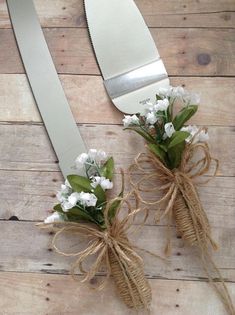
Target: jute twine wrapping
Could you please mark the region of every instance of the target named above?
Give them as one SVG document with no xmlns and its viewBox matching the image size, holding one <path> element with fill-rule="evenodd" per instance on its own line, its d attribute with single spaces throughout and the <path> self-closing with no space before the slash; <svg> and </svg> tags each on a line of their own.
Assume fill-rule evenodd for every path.
<svg viewBox="0 0 235 315">
<path fill-rule="evenodd" d="M 235 315 L 235 310 L 226 286 L 219 270 L 214 263 L 210 253 L 209 246 L 217 250 L 217 244 L 212 240 L 209 221 L 201 203 L 197 192 L 195 180 L 208 172 L 213 162 L 215 165 L 215 170 L 212 178 L 216 175 L 219 165 L 218 160 L 211 157 L 208 146 L 206 143 L 189 144 L 185 148 L 180 166 L 176 169 L 170 170 L 151 152 L 139 154 L 135 160 L 135 162 L 130 168 L 130 177 L 131 183 L 134 187 L 139 199 L 145 204 L 149 206 L 154 205 L 158 206 L 158 211 L 156 211 L 155 219 L 157 222 L 166 216 L 168 219 L 168 232 L 167 236 L 168 240 L 167 245 L 165 250 L 167 255 L 170 253 L 171 247 L 170 226 L 173 217 L 175 220 L 177 231 L 190 246 L 195 246 L 199 249 L 201 261 L 209 281 L 215 289 L 225 306 L 229 314 Z M 142 192 L 159 192 L 163 192 L 163 197 L 155 201 L 151 202 L 143 199 Z M 133 169 L 140 171 L 142 175 L 140 180 L 134 183 L 132 174 Z M 150 163 L 155 167 L 155 172 L 146 170 L 146 164 Z M 155 179 L 160 183 L 157 187 L 149 187 Z M 201 153 L 201 157 L 196 161 L 192 161 L 196 153 Z M 218 282 L 214 281 L 212 274 L 216 275 Z M 203 182 L 208 183 L 208 180 Z"/>
<path fill-rule="evenodd" d="M 140 209 L 132 206 L 128 200 L 131 193 L 122 198 L 115 198 L 108 203 L 104 212 L 104 216 L 106 228 L 105 230 L 101 230 L 95 225 L 70 222 L 65 222 L 50 224 L 39 224 L 39 228 L 54 228 L 56 231 L 52 241 L 52 246 L 56 252 L 64 256 L 68 256 L 77 257 L 71 268 L 71 273 L 74 278 L 78 268 L 84 276 L 83 282 L 90 282 L 98 272 L 102 271 L 102 267 L 105 266 L 107 272 L 103 281 L 97 285 L 96 289 L 102 289 L 111 275 L 113 276 L 117 289 L 121 298 L 129 308 L 140 309 L 149 309 L 152 298 L 151 289 L 147 279 L 145 278 L 143 260 L 135 251 L 135 246 L 130 243 L 127 237 L 127 232 L 130 228 L 136 215 L 140 212 Z M 68 232 L 75 236 L 77 235 L 84 236 L 90 240 L 85 250 L 69 253 L 59 249 L 58 243 L 60 243 L 59 238 L 64 237 Z M 108 210 L 110 206 L 114 201 L 120 201 L 120 205 L 111 224 L 108 217 Z M 118 215 L 125 203 L 128 209 L 128 214 L 121 220 L 118 219 Z M 95 262 L 86 270 L 83 265 L 86 263 L 87 259 L 95 254 Z M 144 219 L 146 221 L 147 213 Z M 132 233 L 135 231 L 128 231 Z"/>
</svg>

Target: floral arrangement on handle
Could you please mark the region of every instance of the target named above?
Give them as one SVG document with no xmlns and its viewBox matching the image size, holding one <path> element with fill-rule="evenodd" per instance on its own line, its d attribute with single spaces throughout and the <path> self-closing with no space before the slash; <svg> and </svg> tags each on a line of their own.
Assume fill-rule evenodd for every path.
<svg viewBox="0 0 235 315">
<path fill-rule="evenodd" d="M 208 133 L 206 128 L 199 128 L 193 125 L 186 125 L 189 119 L 197 112 L 198 106 L 200 100 L 198 94 L 191 94 L 180 87 L 160 88 L 156 95 L 156 100 L 155 104 L 149 103 L 145 113 L 130 116 L 126 115 L 123 120 L 125 129 L 132 130 L 136 132 L 146 140 L 147 153 L 142 153 L 137 156 L 134 163 L 130 168 L 130 176 L 132 184 L 140 199 L 144 204 L 157 206 L 155 219 L 158 221 L 164 217 L 168 217 L 168 227 L 174 217 L 177 231 L 187 243 L 198 248 L 204 269 L 208 277 L 224 304 L 229 314 L 234 315 L 235 311 L 228 291 L 220 272 L 213 262 L 209 249 L 210 244 L 215 250 L 217 247 L 211 236 L 210 225 L 206 214 L 200 201 L 196 186 L 195 180 L 209 171 L 214 161 L 215 167 L 213 176 L 215 176 L 218 168 L 218 160 L 211 157 L 207 142 L 209 139 Z M 145 200 L 142 196 L 143 191 L 159 192 L 164 194 L 161 198 L 152 202 Z M 141 179 L 137 182 L 132 181 L 132 172 L 133 168 L 138 169 L 143 175 Z M 169 231 L 166 249 L 167 254 L 169 254 L 171 246 Z M 213 281 L 212 272 L 219 279 L 220 283 Z M 154 167 L 155 171 L 149 170 L 149 163 Z M 157 180 L 160 185 L 154 186 L 153 180 Z M 180 107 L 178 113 L 175 107 Z"/>
<path fill-rule="evenodd" d="M 114 161 L 112 157 L 107 157 L 106 153 L 100 150 L 91 149 L 88 153 L 83 153 L 75 160 L 75 168 L 81 170 L 83 167 L 87 177 L 76 175 L 69 175 L 57 195 L 59 203 L 55 205 L 53 214 L 46 218 L 44 223 L 39 224 L 40 228 L 55 228 L 57 231 L 52 240 L 52 245 L 56 252 L 62 255 L 76 257 L 76 260 L 73 265 L 71 270 L 73 277 L 78 267 L 85 276 L 83 282 L 88 282 L 100 271 L 102 266 L 105 265 L 107 272 L 105 279 L 97 288 L 102 288 L 112 273 L 112 275 L 121 298 L 125 302 L 128 307 L 138 309 L 144 308 L 148 309 L 151 302 L 151 290 L 148 282 L 144 274 L 142 258 L 135 251 L 128 239 L 126 233 L 131 226 L 135 216 L 140 210 L 138 207 L 138 200 L 136 199 L 136 207 L 133 207 L 128 200 L 132 192 L 124 197 L 124 176 L 122 171 L 122 188 L 120 194 L 116 198 L 109 200 L 106 195 L 107 190 L 112 189 L 114 185 L 112 181 L 114 169 Z M 73 253 L 63 252 L 58 246 L 59 241 L 58 237 L 68 232 L 73 233 L 74 236 L 82 235 L 88 238 L 89 242 L 86 249 Z M 89 257 L 95 255 L 95 261 L 88 271 L 84 271 L 83 264 Z M 118 218 L 118 214 L 122 210 L 124 205 L 128 208 L 128 213 L 122 220 Z"/>
</svg>

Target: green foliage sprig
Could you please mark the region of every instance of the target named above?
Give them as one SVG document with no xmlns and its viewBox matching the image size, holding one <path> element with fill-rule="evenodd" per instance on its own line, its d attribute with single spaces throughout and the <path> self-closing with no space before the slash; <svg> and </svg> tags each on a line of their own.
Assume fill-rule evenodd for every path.
<svg viewBox="0 0 235 315">
<path fill-rule="evenodd" d="M 112 182 L 114 170 L 114 161 L 112 157 L 107 157 L 106 153 L 100 150 L 91 149 L 88 153 L 83 153 L 79 155 L 75 162 L 75 168 L 79 169 L 84 168 L 87 177 L 81 176 L 75 174 L 67 176 L 65 183 L 61 185 L 61 189 L 57 194 L 58 204 L 54 206 L 54 210 L 53 214 L 46 218 L 44 222 L 47 223 L 51 223 L 60 221 L 85 222 L 90 222 L 98 225 L 100 229 L 105 229 L 104 215 L 104 211 L 108 203 L 106 191 L 113 188 L 113 184 Z M 121 201 L 115 200 L 109 204 L 108 215 L 111 223 L 115 215 L 116 211 L 119 206 Z M 119 197 L 123 196 L 124 185 L 123 182 Z"/>
<path fill-rule="evenodd" d="M 191 94 L 183 89 L 182 87 L 161 88 L 156 95 L 156 101 L 153 103 L 148 103 L 144 114 L 129 115 L 125 115 L 123 121 L 125 129 L 132 130 L 139 134 L 146 140 L 149 150 L 154 154 L 170 169 L 176 168 L 180 165 L 181 159 L 186 143 L 190 143 L 192 141 L 208 141 L 208 133 L 204 130 L 200 130 L 195 126 L 184 126 L 188 121 L 198 110 L 199 98 L 197 94 Z M 175 106 L 177 104 L 182 108 L 175 114 Z"/>
</svg>

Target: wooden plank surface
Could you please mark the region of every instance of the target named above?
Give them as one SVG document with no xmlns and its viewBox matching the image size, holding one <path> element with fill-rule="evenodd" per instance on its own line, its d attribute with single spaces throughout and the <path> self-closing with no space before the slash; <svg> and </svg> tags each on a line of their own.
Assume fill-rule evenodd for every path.
<svg viewBox="0 0 235 315">
<path fill-rule="evenodd" d="M 7 220 L 13 217 L 23 220 L 32 221 L 43 220 L 55 203 L 56 202 L 55 193 L 60 187 L 62 180 L 60 172 L 33 171 L 11 170 L 1 170 L 0 175 L 4 186 L 0 191 L 0 219 Z M 216 177 L 205 186 L 198 186 L 201 199 L 213 227 L 230 228 L 235 228 L 235 202 L 234 198 L 235 192 L 235 185 L 233 177 Z M 114 192 L 118 193 L 120 189 L 119 185 L 120 175 L 116 175 L 115 182 Z M 155 207 L 151 207 L 151 212 L 147 223 L 153 225 L 154 221 L 153 217 L 155 212 Z M 147 196 L 152 200 L 156 199 L 160 194 L 153 194 Z M 139 174 L 134 177 L 139 180 Z M 126 185 L 126 192 L 129 188 L 129 185 Z M 220 195 L 220 199 L 215 197 Z"/>
<path fill-rule="evenodd" d="M 47 315 L 59 315 L 63 314 L 70 315 L 77 315 L 79 310 L 79 315 L 110 314 L 106 312 L 112 310 L 112 315 L 132 315 L 137 314 L 133 311 L 127 309 L 118 299 L 114 298 L 116 291 L 111 280 L 108 285 L 102 292 L 93 290 L 86 288 L 80 282 L 71 281 L 70 276 L 62 275 L 56 275 L 21 273 L 0 273 L 0 281 L 5 285 L 0 287 L 0 292 L 1 296 L 0 305 L 1 309 L 8 309 L 3 315 L 23 315 L 28 314 Z M 151 279 L 150 282 L 152 289 L 154 298 L 150 314 L 178 315 L 182 314 L 193 315 L 209 314 L 218 315 L 226 315 L 222 305 L 216 297 L 214 292 L 208 295 L 208 284 L 203 282 Z M 233 297 L 235 297 L 235 285 L 231 283 L 228 286 Z M 63 287 L 63 299 L 59 298 Z M 14 298 L 14 303 L 11 302 Z"/>
<path fill-rule="evenodd" d="M 189 28 L 185 29 L 179 28 L 152 28 L 151 31 L 169 75 L 184 76 L 231 76 L 235 75 L 235 56 L 233 52 L 235 51 L 234 29 L 221 29 L 215 28 L 211 29 Z M 90 43 L 87 29 L 79 28 L 45 28 L 44 33 L 58 73 L 77 74 L 95 74 L 100 74 Z M 22 73 L 24 72 L 12 31 L 11 29 L 0 29 L 0 39 L 1 43 L 0 58 L 0 73 Z"/>
<path fill-rule="evenodd" d="M 235 16 L 235 4 L 233 0 L 216 0 L 198 1 L 188 0 L 180 1 L 176 0 L 168 1 L 162 0 L 154 1 L 150 0 L 146 1 L 141 0 L 137 0 L 136 3 L 144 17 L 148 26 L 151 27 L 207 27 L 234 28 Z M 83 0 L 35 0 L 35 4 L 41 23 L 43 27 L 86 27 L 86 21 L 84 13 L 83 4 Z M 0 0 L 0 28 L 10 28 L 10 23 L 5 0 Z"/>
<path fill-rule="evenodd" d="M 60 75 L 60 79 L 77 123 L 112 124 L 120 124 L 124 115 L 115 108 L 108 97 L 104 88 L 101 76 L 75 75 Z M 188 77 L 173 77 L 171 80 L 173 86 L 181 85 L 190 90 L 199 92 L 201 99 L 201 103 L 197 115 L 196 114 L 190 122 L 200 125 L 213 125 L 233 126 L 235 119 L 235 115 L 234 96 L 231 92 L 235 84 L 235 80 L 233 77 L 229 78 L 223 78 L 219 77 L 215 78 L 205 77 L 206 78 Z M 34 101 L 26 76 L 23 74 L 0 74 L 0 121 L 17 122 L 42 122 Z"/>
<path fill-rule="evenodd" d="M 35 272 L 53 274 L 69 274 L 71 264 L 74 260 L 73 258 L 63 257 L 50 250 L 52 236 L 49 231 L 39 230 L 33 222 L 2 221 L 0 223 L 2 244 L 0 250 L 1 263 L 1 271 Z M 172 256 L 168 263 L 162 261 L 144 252 L 139 251 L 145 262 L 145 274 L 151 278 L 158 277 L 165 279 L 205 280 L 205 274 L 202 268 L 197 252 L 193 249 L 188 247 L 177 235 L 174 227 L 172 227 Z M 227 281 L 235 282 L 235 263 L 234 259 L 235 253 L 235 229 L 226 227 L 214 227 L 212 231 L 214 238 L 220 245 L 220 250 L 213 253 L 213 258 L 221 272 Z M 146 225 L 136 234 L 129 233 L 130 240 L 137 246 L 156 254 L 160 254 L 164 257 L 162 253 L 166 243 L 166 228 L 163 226 L 152 226 Z M 77 238 L 68 236 L 64 238 L 60 238 L 60 248 L 69 252 L 83 249 L 87 243 L 82 237 Z M 24 244 L 24 246 L 19 246 L 19 244 Z"/>
<path fill-rule="evenodd" d="M 49 140 L 46 132 L 44 126 L 29 123 L 23 124 L 2 123 L 0 126 L 0 136 L 8 140 L 0 143 L 0 169 L 17 170 L 58 171 L 59 170 L 56 157 Z M 133 161 L 135 156 L 140 152 L 144 152 L 144 142 L 136 133 L 129 131 L 123 131 L 123 126 L 115 125 L 88 124 L 79 126 L 81 133 L 88 148 L 96 148 L 100 147 L 108 153 L 113 155 L 116 164 L 116 168 L 127 168 Z M 212 155 L 221 160 L 218 176 L 235 176 L 234 158 L 235 152 L 235 147 L 230 145 L 235 142 L 235 136 L 234 127 L 216 127 L 212 126 L 209 128 L 210 138 L 210 144 Z"/>
<path fill-rule="evenodd" d="M 0 235 L 1 239 L 0 254 L 0 315 L 44 315 L 107 314 L 111 310 L 114 315 L 134 314 L 124 306 L 117 296 L 112 282 L 101 292 L 94 291 L 79 282 L 74 282 L 69 275 L 71 259 L 59 256 L 51 250 L 50 242 L 52 235 L 35 227 L 35 223 L 47 215 L 56 201 L 55 194 L 62 181 L 56 158 L 32 96 L 19 55 L 11 27 L 5 0 L 0 0 L 0 174 Z M 198 114 L 193 118 L 192 123 L 209 126 L 211 151 L 221 162 L 219 174 L 204 187 L 198 187 L 201 199 L 210 221 L 214 238 L 220 245 L 220 250 L 212 254 L 227 282 L 234 301 L 235 299 L 235 179 L 235 148 L 235 125 L 234 87 L 235 79 L 235 0 L 207 0 L 203 1 L 185 0 L 135 0 L 141 11 L 157 44 L 171 79 L 172 85 L 182 85 L 201 94 L 202 101 Z M 115 192 L 119 189 L 119 167 L 128 167 L 137 153 L 143 150 L 143 141 L 136 135 L 122 130 L 121 122 L 123 115 L 111 103 L 106 94 L 89 40 L 82 0 L 34 0 L 41 24 L 72 111 L 88 147 L 99 147 L 114 155 L 116 163 Z M 166 264 L 142 252 L 145 263 L 145 272 L 150 281 L 153 291 L 152 315 L 226 315 L 223 306 L 207 283 L 196 252 L 184 245 L 172 225 L 171 230 L 173 243 L 171 263 Z M 129 236 L 135 244 L 158 254 L 162 253 L 165 243 L 166 221 L 154 225 L 155 210 L 152 206 L 146 225 L 139 234 Z M 62 242 L 62 246 L 82 248 L 84 242 L 68 238 Z M 136 219 L 136 224 L 141 223 L 142 215 Z M 159 196 L 149 195 L 149 199 Z M 139 178 L 140 174 L 136 173 L 134 177 Z"/>
</svg>

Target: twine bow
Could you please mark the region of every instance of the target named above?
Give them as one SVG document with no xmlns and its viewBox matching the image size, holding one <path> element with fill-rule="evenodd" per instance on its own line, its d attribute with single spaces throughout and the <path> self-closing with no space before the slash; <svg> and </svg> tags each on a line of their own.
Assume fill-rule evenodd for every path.
<svg viewBox="0 0 235 315">
<path fill-rule="evenodd" d="M 223 303 L 229 314 L 235 315 L 235 310 L 229 293 L 220 271 L 214 263 L 208 248 L 208 243 L 211 243 L 212 248 L 217 249 L 217 244 L 212 240 L 211 235 L 210 227 L 206 213 L 204 211 L 195 186 L 195 179 L 206 174 L 210 169 L 213 161 L 215 165 L 215 167 L 212 177 L 203 182 L 204 184 L 217 175 L 219 164 L 218 160 L 211 157 L 208 146 L 205 142 L 187 145 L 183 153 L 181 163 L 179 169 L 169 170 L 151 151 L 147 154 L 143 153 L 139 154 L 135 160 L 135 162 L 130 168 L 130 180 L 141 202 L 146 205 L 159 205 L 159 211 L 156 211 L 155 220 L 158 221 L 165 217 L 168 217 L 168 224 L 167 243 L 165 251 L 168 256 L 171 249 L 170 224 L 174 214 L 177 230 L 190 245 L 196 245 L 199 251 L 202 264 L 209 281 L 214 288 Z M 163 196 L 158 200 L 151 202 L 143 199 L 142 192 L 158 192 L 163 191 Z M 142 173 L 141 179 L 135 183 L 132 179 L 132 172 L 134 168 Z M 159 180 L 159 186 L 150 188 L 145 184 L 154 179 Z M 147 163 L 152 163 L 157 172 L 148 172 L 144 166 Z M 193 157 L 201 150 L 202 156 L 197 161 L 193 161 Z M 218 284 L 211 273 L 216 273 Z"/>
<path fill-rule="evenodd" d="M 210 228 L 207 217 L 204 213 L 195 185 L 194 180 L 199 177 L 206 174 L 211 167 L 213 161 L 215 164 L 215 169 L 212 175 L 213 178 L 217 173 L 219 164 L 218 160 L 211 157 L 207 143 L 198 143 L 193 144 L 187 145 L 183 153 L 181 163 L 179 169 L 170 170 L 160 161 L 158 157 L 151 152 L 139 154 L 136 158 L 134 163 L 130 168 L 130 180 L 141 202 L 149 206 L 154 205 L 158 205 L 158 211 L 156 211 L 155 218 L 156 222 L 158 222 L 165 217 L 168 217 L 168 231 L 174 212 L 174 207 L 180 193 L 183 197 L 183 201 L 187 206 L 190 212 L 191 218 L 190 226 L 193 225 L 194 229 L 193 233 L 189 229 L 187 218 L 182 217 L 182 223 L 184 226 L 184 231 L 188 231 L 185 236 L 188 241 L 192 244 L 200 239 L 204 242 L 205 240 L 209 241 L 215 250 L 217 246 L 210 236 Z M 144 199 L 142 196 L 142 192 L 164 192 L 162 197 L 152 202 Z M 133 169 L 141 171 L 142 175 L 141 179 L 135 183 L 132 179 L 132 173 Z M 146 188 L 146 184 L 153 179 L 159 180 L 159 184 L 151 188 L 149 187 Z M 148 172 L 144 166 L 147 163 L 151 163 L 157 172 Z M 202 156 L 199 160 L 195 161 L 192 160 L 193 156 L 201 150 Z M 170 237 L 168 232 L 168 242 L 166 248 L 167 254 L 170 250 Z M 192 235 L 196 233 L 197 235 L 197 240 L 192 240 Z M 207 183 L 211 178 L 203 182 Z"/>
<path fill-rule="evenodd" d="M 100 230 L 94 225 L 72 222 L 60 222 L 52 224 L 40 224 L 41 229 L 51 227 L 58 229 L 52 240 L 52 246 L 56 252 L 64 256 L 73 257 L 77 258 L 73 264 L 71 269 L 71 273 L 74 278 L 78 268 L 84 276 L 83 282 L 90 282 L 98 272 L 102 271 L 102 266 L 105 265 L 107 272 L 103 280 L 96 288 L 100 290 L 104 287 L 111 274 L 113 274 L 113 260 L 115 261 L 116 269 L 120 270 L 122 274 L 117 276 L 124 279 L 120 282 L 121 288 L 119 291 L 123 291 L 125 303 L 129 306 L 137 309 L 141 306 L 147 309 L 151 301 L 151 290 L 144 276 L 143 265 L 143 260 L 135 251 L 136 246 L 132 245 L 127 238 L 127 232 L 130 228 L 135 217 L 141 210 L 138 206 L 138 198 L 134 191 L 123 197 L 118 197 L 112 200 L 107 204 L 104 212 L 105 230 Z M 71 252 L 67 252 L 59 248 L 59 238 L 64 236 L 68 232 L 79 235 L 84 236 L 90 240 L 86 249 L 79 251 Z M 110 222 L 108 214 L 111 203 L 119 200 L 120 204 L 116 212 L 114 219 Z M 118 219 L 118 214 L 122 208 L 126 205 L 128 212 L 126 216 L 122 219 Z M 95 262 L 86 270 L 84 266 L 90 256 L 95 256 Z M 136 205 L 134 208 L 130 202 L 130 195 L 134 195 Z M 145 215 L 142 223 L 139 227 L 143 225 L 147 218 L 149 212 L 145 208 Z M 146 251 L 154 256 L 158 256 Z M 135 231 L 139 228 L 136 226 Z"/>
</svg>

